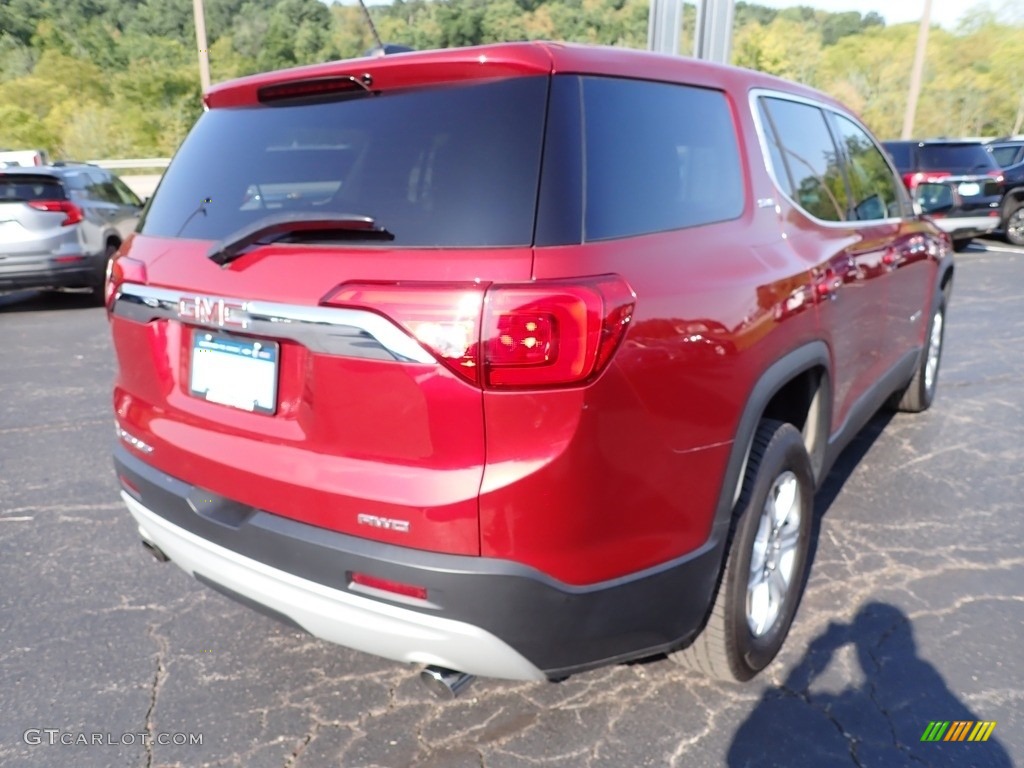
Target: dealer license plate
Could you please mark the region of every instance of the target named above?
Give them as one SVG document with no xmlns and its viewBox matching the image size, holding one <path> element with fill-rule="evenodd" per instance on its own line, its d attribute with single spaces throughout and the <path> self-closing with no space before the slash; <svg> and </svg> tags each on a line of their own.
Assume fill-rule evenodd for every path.
<svg viewBox="0 0 1024 768">
<path fill-rule="evenodd" d="M 206 400 L 252 412 L 271 414 L 276 412 L 279 348 L 278 343 L 212 333 L 196 330 L 193 335 L 190 380 L 190 393 Z"/>
<path fill-rule="evenodd" d="M 974 196 L 979 194 L 981 190 L 979 183 L 967 182 L 959 184 L 958 190 L 961 195 L 966 196 Z"/>
</svg>

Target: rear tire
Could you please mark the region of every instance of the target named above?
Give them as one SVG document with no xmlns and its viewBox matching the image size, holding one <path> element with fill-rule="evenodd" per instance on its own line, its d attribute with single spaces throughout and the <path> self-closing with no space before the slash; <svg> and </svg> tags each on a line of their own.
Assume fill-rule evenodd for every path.
<svg viewBox="0 0 1024 768">
<path fill-rule="evenodd" d="M 922 351 L 921 359 L 912 379 L 905 389 L 894 394 L 891 401 L 896 410 L 909 413 L 918 413 L 927 410 L 931 405 L 935 397 L 944 339 L 946 304 L 945 296 L 941 292 L 928 327 L 925 347 Z"/>
<path fill-rule="evenodd" d="M 1008 242 L 1018 246 L 1024 246 L 1024 203 L 1020 203 L 1014 208 L 1008 212 L 1005 218 L 1004 229 L 1004 233 Z"/>
<path fill-rule="evenodd" d="M 91 296 L 93 301 L 96 305 L 101 306 L 105 304 L 105 284 L 107 268 L 118 248 L 118 244 L 112 242 L 108 242 L 105 249 L 100 272 L 94 279 Z"/>
<path fill-rule="evenodd" d="M 725 681 L 747 681 L 770 663 L 781 647 L 794 618 L 805 580 L 813 518 L 814 479 L 811 464 L 801 433 L 791 424 L 770 420 L 761 421 L 754 438 L 718 592 L 705 627 L 691 645 L 669 655 L 679 665 Z"/>
</svg>

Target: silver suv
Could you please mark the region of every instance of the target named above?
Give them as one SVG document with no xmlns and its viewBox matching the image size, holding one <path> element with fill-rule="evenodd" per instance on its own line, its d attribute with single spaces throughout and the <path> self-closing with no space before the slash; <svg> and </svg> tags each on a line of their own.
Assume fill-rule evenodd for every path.
<svg viewBox="0 0 1024 768">
<path fill-rule="evenodd" d="M 143 202 L 116 176 L 96 166 L 84 164 L 58 164 L 53 166 L 0 168 L 0 290 L 24 288 L 91 288 L 97 299 L 102 301 L 103 283 L 107 263 L 122 242 L 135 228 Z"/>
</svg>

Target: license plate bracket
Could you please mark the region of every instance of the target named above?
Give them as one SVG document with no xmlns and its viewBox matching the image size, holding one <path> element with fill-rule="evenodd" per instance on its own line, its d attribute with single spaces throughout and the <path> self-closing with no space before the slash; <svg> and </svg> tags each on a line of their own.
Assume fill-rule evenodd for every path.
<svg viewBox="0 0 1024 768">
<path fill-rule="evenodd" d="M 198 398 L 250 412 L 272 415 L 276 413 L 279 363 L 279 344 L 275 342 L 195 329 L 192 336 L 191 363 L 189 375 L 189 393 Z"/>
</svg>

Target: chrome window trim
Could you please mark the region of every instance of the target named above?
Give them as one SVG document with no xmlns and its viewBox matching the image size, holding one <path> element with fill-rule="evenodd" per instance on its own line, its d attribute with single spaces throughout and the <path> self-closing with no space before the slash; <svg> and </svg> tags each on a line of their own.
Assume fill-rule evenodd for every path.
<svg viewBox="0 0 1024 768">
<path fill-rule="evenodd" d="M 867 221 L 857 220 L 830 221 L 820 219 L 806 210 L 784 190 L 778 179 L 770 157 L 768 139 L 761 117 L 758 101 L 762 97 L 786 100 L 817 108 L 822 111 L 828 124 L 828 113 L 846 118 L 863 131 L 872 141 L 874 145 L 881 153 L 896 181 L 903 184 L 884 148 L 880 147 L 876 139 L 862 122 L 851 114 L 825 102 L 786 92 L 767 88 L 754 88 L 749 91 L 748 102 L 758 139 L 763 162 L 773 185 L 779 194 L 790 203 L 804 216 L 819 225 L 839 229 L 843 229 L 899 223 L 905 217 L 892 217 Z M 844 153 L 842 157 L 843 171 L 847 173 L 848 159 Z M 830 134 L 834 130 L 829 123 Z"/>
<path fill-rule="evenodd" d="M 436 359 L 411 337 L 383 316 L 361 309 L 309 306 L 241 299 L 230 297 L 191 293 L 125 282 L 119 287 L 112 304 L 112 315 L 143 323 L 163 319 L 228 333 L 243 333 L 274 339 L 285 339 L 297 342 L 315 352 L 342 356 L 427 364 L 437 364 Z M 213 304 L 222 302 L 231 307 L 232 325 L 206 321 L 194 317 L 183 318 L 179 312 L 180 302 L 200 298 Z"/>
</svg>

